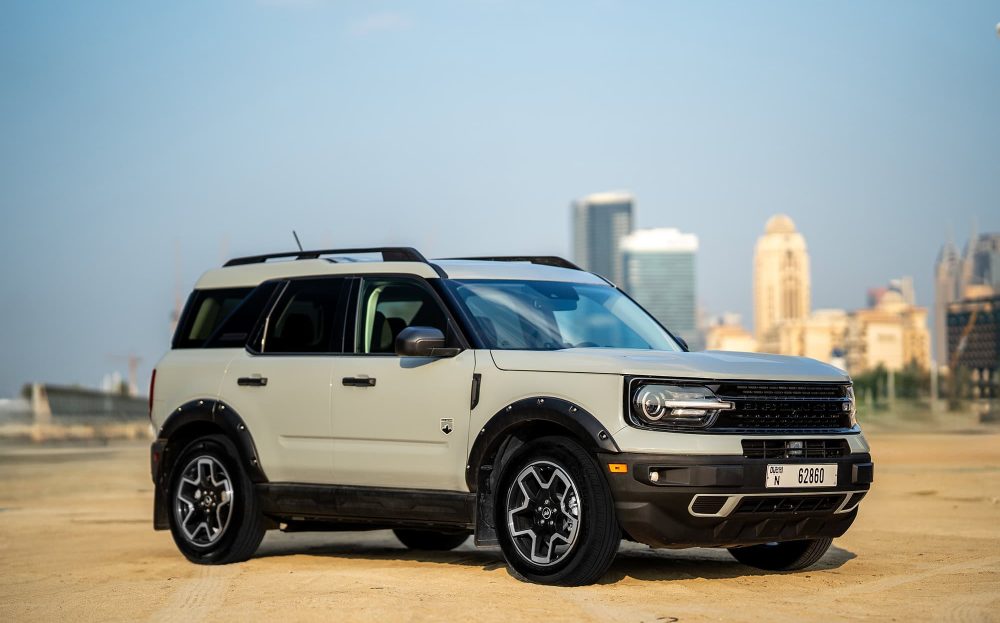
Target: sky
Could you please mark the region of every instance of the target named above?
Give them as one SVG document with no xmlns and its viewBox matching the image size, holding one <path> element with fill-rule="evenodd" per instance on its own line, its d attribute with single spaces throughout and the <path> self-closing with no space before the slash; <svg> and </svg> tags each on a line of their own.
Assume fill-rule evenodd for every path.
<svg viewBox="0 0 1000 623">
<path fill-rule="evenodd" d="M 963 246 L 972 228 L 1000 232 L 1000 2 L 522 2 L 499 0 L 405 2 L 294 0 L 183 2 L 56 2 L 12 0 L 0 5 L 0 394 L 12 396 L 29 380 L 97 385 L 106 372 L 126 369 L 118 354 L 141 356 L 140 387 L 169 343 L 169 319 L 179 282 L 184 298 L 200 274 L 231 256 L 293 249 L 293 228 L 308 247 L 402 244 L 416 246 L 429 257 L 468 254 L 570 254 L 569 201 L 587 193 L 623 189 L 634 192 L 638 227 L 676 227 L 699 236 L 698 285 L 700 304 L 710 312 L 738 311 L 751 326 L 752 247 L 772 213 L 788 213 L 807 240 L 812 263 L 813 307 L 863 308 L 867 289 L 902 275 L 914 276 L 919 304 L 933 302 L 932 270 L 940 246 L 951 236 Z"/>
</svg>

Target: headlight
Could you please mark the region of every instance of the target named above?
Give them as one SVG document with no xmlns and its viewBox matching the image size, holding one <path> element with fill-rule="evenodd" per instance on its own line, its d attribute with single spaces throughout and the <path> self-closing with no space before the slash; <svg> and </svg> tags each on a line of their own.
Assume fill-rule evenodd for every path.
<svg viewBox="0 0 1000 623">
<path fill-rule="evenodd" d="M 844 407 L 849 413 L 849 426 L 852 428 L 857 425 L 857 420 L 856 416 L 857 412 L 856 402 L 853 385 L 848 385 L 846 392 L 848 402 L 844 403 Z"/>
<path fill-rule="evenodd" d="M 633 414 L 638 423 L 647 425 L 680 428 L 705 428 L 715 420 L 720 411 L 732 409 L 733 403 L 721 400 L 706 386 L 687 386 L 660 384 L 646 384 L 635 387 L 631 400 L 631 406 Z"/>
</svg>

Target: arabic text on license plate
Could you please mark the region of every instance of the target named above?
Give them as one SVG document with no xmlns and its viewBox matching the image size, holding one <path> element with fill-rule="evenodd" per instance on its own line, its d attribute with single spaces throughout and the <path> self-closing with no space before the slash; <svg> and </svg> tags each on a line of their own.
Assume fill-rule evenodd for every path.
<svg viewBox="0 0 1000 623">
<path fill-rule="evenodd" d="M 768 464 L 766 474 L 766 488 L 791 488 L 824 487 L 837 486 L 837 466 L 833 464 Z"/>
</svg>

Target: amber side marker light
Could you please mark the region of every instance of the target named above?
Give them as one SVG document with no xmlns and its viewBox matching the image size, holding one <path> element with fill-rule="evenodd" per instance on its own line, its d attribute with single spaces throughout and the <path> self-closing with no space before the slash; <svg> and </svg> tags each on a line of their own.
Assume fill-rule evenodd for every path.
<svg viewBox="0 0 1000 623">
<path fill-rule="evenodd" d="M 608 465 L 610 473 L 627 473 L 628 469 L 627 464 L 617 463 L 609 463 Z"/>
</svg>

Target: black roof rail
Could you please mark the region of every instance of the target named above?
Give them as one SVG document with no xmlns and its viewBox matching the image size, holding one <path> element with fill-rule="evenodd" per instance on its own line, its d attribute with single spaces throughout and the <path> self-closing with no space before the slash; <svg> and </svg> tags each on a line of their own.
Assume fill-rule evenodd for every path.
<svg viewBox="0 0 1000 623">
<path fill-rule="evenodd" d="M 325 255 L 347 255 L 371 253 L 380 253 L 384 261 L 417 262 L 431 264 L 419 251 L 411 247 L 372 247 L 370 248 L 331 249 L 297 251 L 248 256 L 231 259 L 224 264 L 225 267 L 263 263 L 271 259 L 286 258 L 292 258 L 296 260 L 307 259 L 315 259 Z"/>
<path fill-rule="evenodd" d="M 529 262 L 533 264 L 543 265 L 582 271 L 584 270 L 572 262 L 557 256 L 484 256 L 482 257 L 475 257 L 447 258 L 445 259 L 458 260 L 489 261 L 504 262 Z"/>
</svg>

